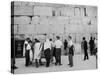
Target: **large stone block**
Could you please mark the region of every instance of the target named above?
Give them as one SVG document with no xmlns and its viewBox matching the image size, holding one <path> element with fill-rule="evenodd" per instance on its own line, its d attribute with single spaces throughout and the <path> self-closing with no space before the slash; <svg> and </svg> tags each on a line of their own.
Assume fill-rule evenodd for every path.
<svg viewBox="0 0 100 75">
<path fill-rule="evenodd" d="M 92 18 L 91 16 L 91 24 L 95 25 L 96 27 L 97 23 L 97 18 Z"/>
<path fill-rule="evenodd" d="M 18 25 L 18 34 L 26 34 L 27 32 L 27 26 L 29 25 Z"/>
<path fill-rule="evenodd" d="M 74 15 L 77 16 L 81 16 L 81 8 L 77 7 L 75 7 L 74 10 Z"/>
<path fill-rule="evenodd" d="M 90 25 L 91 23 L 91 17 L 82 17 L 82 24 L 85 25 Z"/>
<path fill-rule="evenodd" d="M 17 34 L 18 32 L 18 25 L 12 25 L 12 29 L 11 27 L 12 33 Z"/>
<path fill-rule="evenodd" d="M 65 25 L 56 23 L 52 25 L 51 29 L 52 33 L 64 33 L 64 26 Z"/>
<path fill-rule="evenodd" d="M 35 25 L 27 25 L 27 30 L 26 34 L 31 34 L 31 35 L 35 34 Z"/>
<path fill-rule="evenodd" d="M 95 6 L 90 6 L 92 7 L 88 6 L 86 9 L 86 12 L 87 16 L 92 17 L 97 17 L 97 7 Z"/>
<path fill-rule="evenodd" d="M 52 8 L 51 7 L 39 6 L 35 6 L 34 9 L 34 15 L 41 16 L 52 16 Z"/>
<path fill-rule="evenodd" d="M 53 9 L 54 12 L 51 13 L 55 16 L 61 16 L 61 9 L 59 8 L 53 8 Z"/>
<path fill-rule="evenodd" d="M 40 17 L 36 16 L 34 16 L 33 18 L 32 16 L 31 24 L 34 24 L 35 25 L 39 23 L 39 21 Z"/>
<path fill-rule="evenodd" d="M 28 5 L 22 6 L 23 5 L 19 6 L 14 6 L 14 15 L 24 15 L 28 16 L 26 15 L 32 16 L 34 14 L 33 11 L 33 6 L 26 6 Z"/>
<path fill-rule="evenodd" d="M 85 13 L 85 8 L 81 7 L 80 10 L 80 16 L 84 17 L 86 12 Z"/>
<path fill-rule="evenodd" d="M 98 30 L 97 25 L 94 25 L 92 24 L 89 28 L 90 33 L 97 33 L 97 28 Z"/>
<path fill-rule="evenodd" d="M 22 16 L 18 17 L 13 17 L 14 21 L 14 24 L 29 24 L 30 22 L 30 17 L 25 16 Z"/>
<path fill-rule="evenodd" d="M 61 24 L 61 25 L 64 24 L 62 25 L 67 24 L 69 23 L 69 18 L 67 17 L 61 16 L 57 16 L 55 17 L 49 18 L 49 22 L 48 20 L 49 24 L 56 24 L 54 25 Z"/>
<path fill-rule="evenodd" d="M 40 25 L 36 25 L 35 29 L 36 27 L 36 34 L 40 34 L 49 33 L 50 31 L 49 30 L 49 26 L 46 24 L 41 25 L 43 24 Z"/>
<path fill-rule="evenodd" d="M 23 4 L 21 3 L 23 2 L 15 1 L 13 2 L 14 6 L 21 6 Z"/>
<path fill-rule="evenodd" d="M 70 24 L 77 24 L 78 25 L 82 23 L 82 17 L 81 17 L 73 16 L 75 17 L 70 17 Z"/>
<path fill-rule="evenodd" d="M 74 8 L 70 6 L 69 8 L 69 6 L 67 7 L 61 8 L 61 15 L 64 16 L 74 16 Z"/>
<path fill-rule="evenodd" d="M 45 17 L 41 16 L 39 20 L 40 24 L 45 25 L 49 25 L 49 17 Z"/>
</svg>

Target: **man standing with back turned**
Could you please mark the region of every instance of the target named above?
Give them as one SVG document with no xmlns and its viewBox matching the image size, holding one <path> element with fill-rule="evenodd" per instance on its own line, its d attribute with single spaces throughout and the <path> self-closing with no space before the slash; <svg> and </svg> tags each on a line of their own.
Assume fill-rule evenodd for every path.
<svg viewBox="0 0 100 75">
<path fill-rule="evenodd" d="M 55 41 L 54 45 L 56 49 L 55 53 L 56 57 L 56 61 L 55 65 L 60 64 L 58 65 L 62 65 L 61 62 L 61 48 L 63 44 L 62 45 L 62 41 L 61 41 L 59 36 L 56 36 L 57 40 Z"/>
</svg>

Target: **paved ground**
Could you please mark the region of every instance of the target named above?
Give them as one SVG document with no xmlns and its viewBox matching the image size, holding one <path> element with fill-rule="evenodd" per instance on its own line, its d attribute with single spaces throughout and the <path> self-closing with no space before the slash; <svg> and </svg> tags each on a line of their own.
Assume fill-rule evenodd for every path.
<svg viewBox="0 0 100 75">
<path fill-rule="evenodd" d="M 96 69 L 96 57 L 94 56 L 89 56 L 89 60 L 83 61 L 83 55 L 78 55 L 80 54 L 74 56 L 74 65 L 71 69 L 67 64 L 68 64 L 68 56 L 62 56 L 62 64 L 64 65 L 59 66 L 55 66 L 53 62 L 48 69 L 47 67 L 46 69 L 45 65 L 41 66 L 38 68 L 36 68 L 34 64 L 29 66 L 30 67 L 25 67 L 25 58 L 16 58 L 16 66 L 19 68 L 15 70 L 15 74 L 30 73 L 35 73 L 40 72 L 38 73 L 42 72 L 46 72 L 61 71 L 65 71 L 80 70 L 85 70 L 92 69 Z M 44 61 L 46 60 L 41 60 Z"/>
</svg>

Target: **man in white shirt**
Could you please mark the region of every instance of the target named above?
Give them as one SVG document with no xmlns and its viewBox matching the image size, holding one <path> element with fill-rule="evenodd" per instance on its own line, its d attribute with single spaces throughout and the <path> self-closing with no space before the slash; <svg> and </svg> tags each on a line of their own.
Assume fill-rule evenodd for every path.
<svg viewBox="0 0 100 75">
<path fill-rule="evenodd" d="M 28 66 L 30 62 L 30 55 L 29 55 L 31 48 L 31 41 L 28 41 L 28 43 L 26 47 L 25 58 L 26 56 L 26 62 L 25 66 Z"/>
<path fill-rule="evenodd" d="M 28 42 L 30 39 L 31 38 L 26 38 L 23 46 L 23 56 L 25 56 L 26 46 L 27 48 Z"/>
<path fill-rule="evenodd" d="M 55 49 L 56 47 L 55 55 L 56 61 L 55 65 L 60 64 L 58 65 L 62 65 L 61 62 L 61 48 L 63 44 L 62 45 L 62 41 L 61 41 L 59 36 L 55 37 L 58 39 L 54 42 Z"/>
<path fill-rule="evenodd" d="M 44 53 L 46 60 L 46 67 L 49 67 L 50 63 L 51 54 L 50 53 L 51 48 L 51 44 L 49 40 L 50 39 L 46 39 L 46 42 L 44 42 Z"/>
</svg>

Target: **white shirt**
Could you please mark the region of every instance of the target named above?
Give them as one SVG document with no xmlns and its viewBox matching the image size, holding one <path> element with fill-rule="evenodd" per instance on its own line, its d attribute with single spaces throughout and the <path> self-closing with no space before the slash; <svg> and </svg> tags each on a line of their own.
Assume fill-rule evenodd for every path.
<svg viewBox="0 0 100 75">
<path fill-rule="evenodd" d="M 24 44 L 28 44 L 28 41 L 25 41 Z"/>
<path fill-rule="evenodd" d="M 31 50 L 31 46 L 28 44 L 26 48 L 26 50 Z"/>
<path fill-rule="evenodd" d="M 49 40 L 47 39 L 45 43 L 44 44 L 44 50 L 48 49 L 49 47 L 51 50 L 51 44 Z"/>
<path fill-rule="evenodd" d="M 52 47 L 54 47 L 54 43 L 51 41 L 50 40 L 51 46 Z"/>
<path fill-rule="evenodd" d="M 73 44 L 73 43 L 72 40 L 68 41 L 68 45 L 70 48 Z"/>
<path fill-rule="evenodd" d="M 25 56 L 25 44 L 28 44 L 28 41 L 25 40 L 23 47 L 23 56 Z"/>
<path fill-rule="evenodd" d="M 55 47 L 57 48 L 61 48 L 62 44 L 63 45 L 61 41 L 60 40 L 56 40 L 54 44 Z"/>
<path fill-rule="evenodd" d="M 96 39 L 94 40 L 95 48 L 97 48 L 97 40 Z"/>
</svg>

